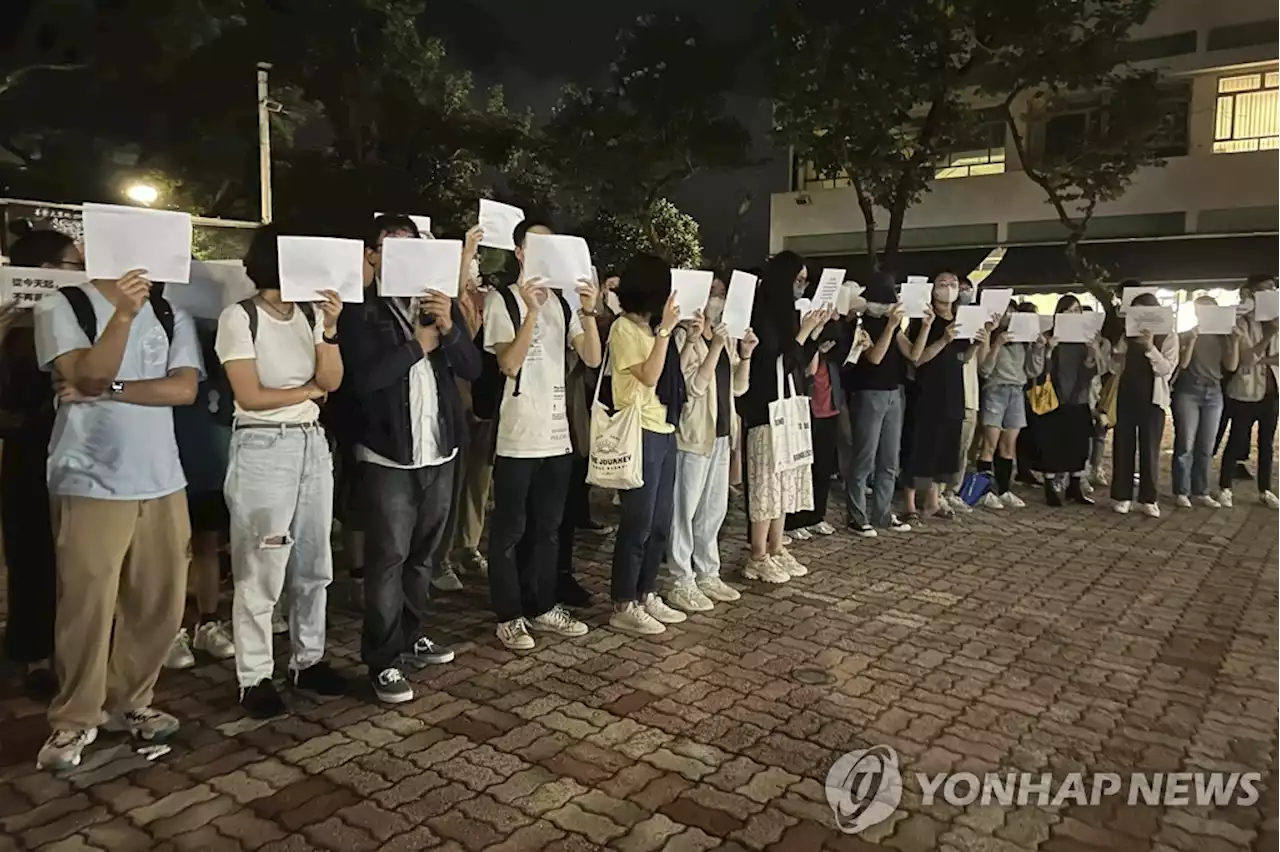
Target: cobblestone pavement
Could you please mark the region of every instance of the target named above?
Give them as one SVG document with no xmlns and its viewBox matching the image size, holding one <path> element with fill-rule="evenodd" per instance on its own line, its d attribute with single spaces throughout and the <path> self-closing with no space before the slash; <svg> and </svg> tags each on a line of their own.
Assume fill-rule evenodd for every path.
<svg viewBox="0 0 1280 852">
<path fill-rule="evenodd" d="M 150 765 L 119 740 L 104 736 L 78 772 L 62 778 L 34 771 L 34 754 L 45 733 L 41 708 L 21 697 L 0 700 L 0 849 L 115 850 L 588 850 L 949 850 L 1083 852 L 1090 850 L 1216 852 L 1277 849 L 1277 517 L 1258 507 L 1167 512 L 1162 521 L 1074 507 L 1053 512 L 1035 505 L 1025 510 L 982 514 L 915 533 L 863 541 L 842 534 L 794 548 L 813 572 L 777 588 L 752 583 L 740 602 L 697 617 L 652 641 L 623 637 L 606 628 L 602 606 L 586 614 L 595 629 L 583 639 L 543 642 L 532 654 L 507 653 L 492 637 L 482 583 L 436 602 L 438 637 L 458 643 L 458 661 L 414 677 L 418 699 L 393 709 L 372 703 L 369 693 L 316 704 L 295 699 L 296 715 L 266 724 L 240 718 L 229 662 L 162 676 L 157 702 L 185 722 L 171 753 Z M 906 770 L 1157 771 L 1211 769 L 1262 771 L 1267 789 L 1253 807 L 1163 809 L 1144 806 L 923 806 L 912 781 L 893 817 L 855 837 L 837 830 L 821 783 L 836 756 L 872 743 L 895 747 Z M 337 662 L 356 670 L 359 624 L 334 605 L 331 641 Z M 589 583 L 602 591 L 610 541 L 586 540 L 579 548 Z M 742 555 L 740 515 L 725 545 L 728 566 Z"/>
</svg>

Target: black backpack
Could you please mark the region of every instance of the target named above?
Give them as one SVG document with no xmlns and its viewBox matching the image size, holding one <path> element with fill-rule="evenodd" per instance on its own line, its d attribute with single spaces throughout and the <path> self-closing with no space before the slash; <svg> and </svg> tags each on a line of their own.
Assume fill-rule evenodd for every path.
<svg viewBox="0 0 1280 852">
<path fill-rule="evenodd" d="M 259 320 L 254 297 L 250 297 L 238 303 L 247 315 L 251 342 L 256 343 Z M 313 304 L 308 302 L 300 302 L 295 304 L 308 321 L 308 327 L 314 328 L 315 322 L 315 309 Z"/>
<path fill-rule="evenodd" d="M 486 351 L 483 344 L 484 329 L 480 328 L 475 340 L 476 346 L 481 356 L 482 368 L 480 376 L 472 385 L 472 413 L 479 419 L 496 421 L 505 389 L 506 378 L 501 371 L 496 356 Z M 516 291 L 511 287 L 499 287 L 499 291 L 514 329 L 518 330 L 521 323 Z M 564 326 L 567 335 L 571 320 L 571 309 L 560 291 L 555 289 L 554 294 L 560 304 L 564 317 Z M 513 396 L 518 396 L 521 391 L 521 370 L 514 378 Z"/>
<path fill-rule="evenodd" d="M 88 295 L 81 286 L 69 286 L 58 289 L 70 305 L 78 324 L 92 346 L 96 341 L 98 332 L 96 313 Z M 168 343 L 172 344 L 174 333 L 174 314 L 171 304 L 163 297 L 163 284 L 153 284 L 148 300 L 158 321 L 164 330 Z"/>
<path fill-rule="evenodd" d="M 233 395 L 228 379 L 216 352 L 215 346 L 217 327 L 216 321 L 206 320 L 195 320 L 194 322 L 204 361 L 206 378 L 198 385 L 196 405 L 203 405 L 216 423 L 228 427 L 232 425 L 234 417 Z"/>
</svg>

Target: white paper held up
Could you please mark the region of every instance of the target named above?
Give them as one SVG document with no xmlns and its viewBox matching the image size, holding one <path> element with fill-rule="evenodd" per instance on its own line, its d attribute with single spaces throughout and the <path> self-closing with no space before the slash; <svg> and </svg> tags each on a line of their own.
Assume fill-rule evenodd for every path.
<svg viewBox="0 0 1280 852">
<path fill-rule="evenodd" d="M 957 306 L 955 315 L 956 333 L 956 339 L 972 340 L 976 337 L 990 317 L 984 312 L 981 306 L 973 305 Z"/>
<path fill-rule="evenodd" d="M 516 247 L 514 243 L 513 230 L 526 218 L 523 210 L 512 205 L 481 198 L 479 204 L 478 225 L 484 232 L 484 237 L 479 244 L 486 247 L 514 251 Z"/>
<path fill-rule="evenodd" d="M 726 296 L 722 320 L 727 330 L 729 339 L 740 340 L 745 336 L 746 329 L 750 327 L 755 295 L 759 277 L 736 269 L 731 276 Z"/>
<path fill-rule="evenodd" d="M 576 236 L 535 234 L 531 233 L 526 238 L 524 249 L 524 271 L 527 279 L 538 278 L 544 279 L 547 286 L 571 293 L 581 286 L 580 281 L 592 279 L 592 264 L 588 245 L 584 239 Z"/>
<path fill-rule="evenodd" d="M 1165 306 L 1134 306 L 1130 305 L 1125 313 L 1126 329 L 1126 337 L 1138 337 L 1145 331 L 1150 331 L 1153 335 L 1170 334 L 1175 331 L 1175 321 L 1173 309 Z"/>
<path fill-rule="evenodd" d="M 1041 334 L 1040 320 L 1039 315 L 1031 313 L 1016 312 L 1010 315 L 1008 329 L 1008 341 L 1015 343 L 1034 343 Z"/>
<path fill-rule="evenodd" d="M 906 318 L 912 319 L 925 317 L 925 311 L 932 299 L 932 284 L 926 280 L 913 280 L 909 279 L 901 287 L 900 300 L 903 306 Z"/>
<path fill-rule="evenodd" d="M 1003 316 L 1008 309 L 1013 296 L 1013 289 L 990 289 L 981 291 L 979 304 L 988 317 L 995 316 Z"/>
<path fill-rule="evenodd" d="M 1054 315 L 1050 314 L 1038 314 L 1039 318 L 1041 334 L 1049 331 L 1053 328 L 1054 322 Z"/>
<path fill-rule="evenodd" d="M 382 241 L 381 268 L 378 290 L 380 296 L 413 298 L 424 295 L 429 291 L 437 291 L 454 299 L 458 294 L 463 244 L 460 240 L 430 240 L 407 238 L 389 238 Z"/>
<path fill-rule="evenodd" d="M 1236 324 L 1236 315 L 1234 306 L 1201 305 L 1197 304 L 1195 308 L 1197 320 L 1198 333 L 1202 335 L 1230 335 Z"/>
<path fill-rule="evenodd" d="M 1255 318 L 1260 322 L 1268 322 L 1280 318 L 1280 290 L 1267 290 L 1256 292 L 1254 297 L 1255 301 Z"/>
<path fill-rule="evenodd" d="M 910 275 L 906 278 L 906 282 L 915 284 L 922 283 L 930 283 L 927 276 Z"/>
<path fill-rule="evenodd" d="M 85 271 L 44 268 L 33 268 L 10 266 L 0 266 L 0 305 L 5 305 L 14 300 L 18 309 L 31 309 L 41 299 L 63 287 L 83 285 L 89 280 Z"/>
<path fill-rule="evenodd" d="M 1121 303 L 1117 313 L 1121 316 L 1124 316 L 1136 297 L 1143 294 L 1150 294 L 1158 297 L 1158 288 L 1154 287 L 1138 286 L 1140 287 L 1125 287 L 1122 292 Z"/>
<path fill-rule="evenodd" d="M 675 296 L 680 312 L 679 317 L 681 321 L 694 319 L 695 313 L 704 309 L 709 298 L 714 275 L 712 271 L 673 269 L 671 273 L 672 281 L 672 292 Z"/>
<path fill-rule="evenodd" d="M 191 217 L 188 213 L 114 205 L 85 203 L 83 207 L 84 246 L 87 276 L 91 279 L 117 279 L 133 269 L 145 269 L 147 279 L 156 283 L 186 283 L 190 276 L 192 229 Z"/>
<path fill-rule="evenodd" d="M 860 311 L 865 308 L 866 300 L 862 296 L 866 289 L 854 281 L 845 281 L 841 286 L 837 294 L 835 307 L 838 314 L 844 316 L 854 311 Z"/>
<path fill-rule="evenodd" d="M 811 301 L 815 308 L 829 308 L 837 306 L 837 299 L 841 286 L 844 282 L 846 269 L 823 269 L 819 282 Z"/>
<path fill-rule="evenodd" d="M 1060 343 L 1070 343 L 1083 344 L 1088 343 L 1095 337 L 1094 324 L 1091 317 L 1087 314 L 1064 313 L 1054 315 L 1053 336 Z"/>
<path fill-rule="evenodd" d="M 282 301 L 290 302 L 313 302 L 322 300 L 321 290 L 335 290 L 344 303 L 361 303 L 364 295 L 363 276 L 364 243 L 359 240 L 306 236 L 278 236 L 277 241 L 278 259 Z"/>
<path fill-rule="evenodd" d="M 432 238 L 431 225 L 431 218 L 427 216 L 404 214 L 416 225 L 421 235 L 425 238 Z M 387 214 L 383 212 L 377 212 L 373 214 L 375 219 L 379 217 Z"/>
</svg>

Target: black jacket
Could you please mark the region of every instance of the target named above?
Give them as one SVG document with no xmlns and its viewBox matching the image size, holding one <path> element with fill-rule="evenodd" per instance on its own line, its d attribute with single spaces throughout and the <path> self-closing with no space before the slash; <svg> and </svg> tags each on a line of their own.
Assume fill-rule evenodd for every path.
<svg viewBox="0 0 1280 852">
<path fill-rule="evenodd" d="M 387 298 L 372 297 L 343 311 L 339 320 L 339 337 L 344 363 L 344 377 L 341 396 L 348 439 L 392 461 L 406 465 L 413 463 L 413 434 L 410 419 L 410 369 L 424 357 L 422 347 L 398 318 Z M 438 391 L 442 454 L 464 448 L 467 434 L 465 413 L 455 378 L 473 382 L 481 372 L 480 354 L 467 333 L 465 319 L 456 304 L 452 308 L 453 328 L 441 337 L 441 345 L 427 356 L 435 375 Z"/>
</svg>

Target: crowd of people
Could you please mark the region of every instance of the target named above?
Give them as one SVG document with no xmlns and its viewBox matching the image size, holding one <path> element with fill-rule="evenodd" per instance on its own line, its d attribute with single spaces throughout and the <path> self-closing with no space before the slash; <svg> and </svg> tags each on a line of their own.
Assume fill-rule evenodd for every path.
<svg viewBox="0 0 1280 852">
<path fill-rule="evenodd" d="M 1113 429 L 1112 506 L 1123 514 L 1134 506 L 1159 517 L 1157 481 L 1162 433 L 1170 409 L 1174 419 L 1173 489 L 1178 506 L 1227 507 L 1258 428 L 1256 482 L 1262 504 L 1279 507 L 1271 482 L 1277 411 L 1277 326 L 1253 315 L 1253 294 L 1277 286 L 1271 274 L 1246 281 L 1231 335 L 1127 335 L 1113 304 L 1090 343 L 1058 342 L 1051 326 L 1033 342 L 1014 342 L 1009 328 L 1014 302 L 968 339 L 958 335 L 957 307 L 975 303 L 975 288 L 963 274 L 936 273 L 928 306 L 907 324 L 894 275 L 880 272 L 835 305 L 813 305 L 819 277 L 798 254 L 782 251 L 760 268 L 749 328 L 732 336 L 724 319 L 728 274 L 716 271 L 709 299 L 695 313 L 678 304 L 669 263 L 649 254 L 579 282 L 549 282 L 523 273 L 526 236 L 553 231 L 532 217 L 515 228 L 512 273 L 496 287 L 483 286 L 478 273 L 479 227 L 465 235 L 457 299 L 432 291 L 412 300 L 378 295 L 383 241 L 426 236 L 408 216 L 379 215 L 364 242 L 364 300 L 345 305 L 333 291 L 316 304 L 283 301 L 275 225 L 256 231 L 243 266 L 257 293 L 206 323 L 172 307 L 141 270 L 52 293 L 26 314 L 3 311 L 1 510 L 9 587 L 6 655 L 27 667 L 28 688 L 50 696 L 50 735 L 37 759 L 50 770 L 75 766 L 102 726 L 156 741 L 173 733 L 179 721 L 151 704 L 161 668 L 193 666 L 196 653 L 234 661 L 240 704 L 255 719 L 288 712 L 275 678 L 273 636 L 287 631 L 291 685 L 322 696 L 348 693 L 353 681 L 326 660 L 326 623 L 338 520 L 345 571 L 361 587 L 362 659 L 376 700 L 395 704 L 414 698 L 407 672 L 452 661 L 455 651 L 431 639 L 427 599 L 486 574 L 497 639 L 514 652 L 534 649 L 540 636 L 581 637 L 591 627 L 572 613 L 593 598 L 575 575 L 574 540 L 580 529 L 605 530 L 591 515 L 592 402 L 638 415 L 638 485 L 618 491 L 608 625 L 625 634 L 650 635 L 741 596 L 722 574 L 720 541 L 732 490 L 742 486 L 750 548 L 740 578 L 777 584 L 809 572 L 788 545 L 835 532 L 827 502 L 834 482 L 846 497 L 848 530 L 861 537 L 900 534 L 975 511 L 1023 509 L 1014 478 L 1041 486 L 1047 505 L 1093 504 L 1106 432 Z M 57 231 L 34 231 L 11 246 L 13 265 L 83 270 L 81 247 Z M 779 426 L 779 402 L 800 399 L 808 417 Z M 1210 494 L 1211 462 L 1230 421 L 1218 490 Z M 225 552 L 234 594 L 224 615 L 219 581 Z M 1055 314 L 1088 311 L 1074 296 L 1063 296 Z"/>
</svg>

